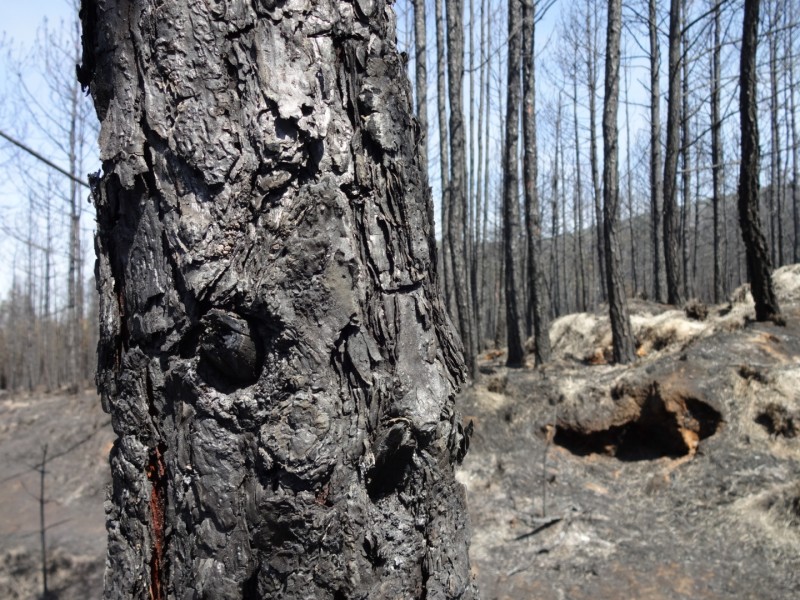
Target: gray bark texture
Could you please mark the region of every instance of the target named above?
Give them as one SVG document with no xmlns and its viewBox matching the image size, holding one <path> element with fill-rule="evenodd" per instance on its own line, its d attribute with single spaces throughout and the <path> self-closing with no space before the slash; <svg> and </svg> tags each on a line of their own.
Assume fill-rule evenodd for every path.
<svg viewBox="0 0 800 600">
<path fill-rule="evenodd" d="M 97 382 L 118 438 L 110 455 L 113 482 L 106 513 L 109 537 L 106 599 L 365 598 L 471 598 L 477 595 L 470 578 L 464 493 L 452 470 L 469 444 L 452 402 L 465 373 L 460 344 L 446 315 L 436 279 L 431 200 L 416 147 L 422 137 L 411 115 L 411 89 L 395 44 L 394 13 L 386 0 L 308 0 L 237 2 L 83 0 L 84 53 L 78 79 L 90 88 L 101 124 L 102 175 L 93 177 L 101 335 Z"/>
<path fill-rule="evenodd" d="M 739 220 L 746 253 L 747 272 L 755 305 L 756 320 L 761 321 L 771 320 L 782 323 L 780 310 L 774 290 L 771 275 L 772 267 L 767 243 L 763 233 L 759 211 L 759 175 L 760 155 L 757 113 L 757 53 L 759 18 L 759 0 L 745 0 L 744 6 L 740 71 L 740 114 L 742 151 L 738 192 L 738 204 Z"/>
</svg>

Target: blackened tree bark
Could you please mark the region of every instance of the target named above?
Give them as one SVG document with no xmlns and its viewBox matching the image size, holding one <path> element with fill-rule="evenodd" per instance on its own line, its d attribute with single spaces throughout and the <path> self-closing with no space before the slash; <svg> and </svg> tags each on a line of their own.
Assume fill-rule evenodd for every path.
<svg viewBox="0 0 800 600">
<path fill-rule="evenodd" d="M 665 155 L 663 213 L 663 237 L 667 293 L 667 302 L 674 305 L 681 305 L 683 301 L 681 286 L 681 269 L 678 254 L 677 170 L 680 147 L 681 77 L 681 18 L 681 0 L 671 0 L 670 8 L 669 29 L 668 77 L 667 136 Z"/>
<path fill-rule="evenodd" d="M 658 37 L 657 6 L 656 0 L 648 0 L 648 21 L 650 52 L 650 181 L 651 203 L 651 236 L 653 268 L 653 300 L 660 303 L 663 297 L 661 283 L 662 279 L 661 268 L 662 247 L 661 218 L 661 213 L 663 205 L 663 188 L 661 159 L 660 74 L 660 46 Z"/>
<path fill-rule="evenodd" d="M 471 377 L 476 377 L 476 341 L 471 286 L 471 271 L 467 263 L 471 257 L 470 246 L 467 234 L 467 192 L 466 134 L 464 127 L 463 96 L 464 56 L 463 0 L 447 0 L 446 6 L 447 26 L 447 46 L 450 122 L 450 182 L 449 191 L 450 209 L 449 240 L 452 262 L 458 325 L 463 344 L 467 367 Z"/>
<path fill-rule="evenodd" d="M 635 360 L 635 344 L 629 316 L 620 261 L 619 243 L 617 237 L 617 223 L 619 211 L 618 142 L 617 120 L 619 96 L 619 78 L 621 23 L 621 0 L 608 0 L 605 73 L 605 87 L 603 119 L 604 164 L 603 169 L 603 185 L 605 260 L 610 320 L 612 330 L 613 358 L 616 363 L 628 363 Z"/>
<path fill-rule="evenodd" d="M 521 37 L 521 3 L 512 0 L 508 4 L 508 81 L 505 126 L 503 167 L 503 230 L 504 278 L 507 342 L 508 349 L 507 367 L 520 367 L 524 365 L 524 353 L 520 331 L 520 318 L 518 304 L 518 287 L 516 279 L 516 242 L 518 223 L 518 146 L 519 132 Z"/>
<path fill-rule="evenodd" d="M 575 150 L 575 211 L 578 235 L 575 236 L 577 241 L 577 259 L 579 267 L 577 276 L 578 284 L 581 294 L 577 310 L 581 312 L 585 312 L 590 304 L 588 296 L 588 287 L 586 280 L 585 265 L 583 247 L 583 195 L 582 172 L 582 161 L 580 149 L 580 133 L 578 111 L 578 77 L 577 58 L 575 58 L 572 67 L 572 73 L 573 93 L 572 97 L 573 105 L 573 123 Z"/>
<path fill-rule="evenodd" d="M 524 160 L 523 169 L 525 200 L 525 222 L 527 238 L 527 273 L 529 290 L 527 311 L 533 327 L 533 351 L 536 364 L 544 364 L 550 360 L 551 351 L 549 335 L 549 310 L 543 275 L 540 213 L 537 184 L 537 153 L 535 99 L 535 68 L 534 59 L 535 21 L 535 6 L 533 2 L 523 4 L 522 18 L 523 38 L 523 110 Z"/>
<path fill-rule="evenodd" d="M 424 174 L 427 180 L 428 152 L 427 142 L 428 136 L 427 101 L 427 55 L 426 14 L 425 6 L 426 0 L 414 0 L 414 24 L 415 46 L 415 79 L 416 101 L 416 116 L 421 133 L 419 148 L 419 160 L 424 169 Z"/>
<path fill-rule="evenodd" d="M 796 119 L 797 111 L 795 96 L 795 89 L 796 85 L 795 74 L 796 66 L 792 36 L 786 36 L 786 47 L 788 84 L 786 90 L 788 97 L 787 104 L 790 115 L 789 121 L 792 144 L 792 198 L 793 242 L 793 263 L 800 262 L 800 141 Z M 791 18 L 793 18 L 797 9 L 795 5 L 792 5 Z"/>
<path fill-rule="evenodd" d="M 770 229 L 770 241 L 773 265 L 781 266 L 784 261 L 783 238 L 783 218 L 782 191 L 784 187 L 784 177 L 781 171 L 781 153 L 778 75 L 778 30 L 784 7 L 776 0 L 767 3 L 768 21 L 768 34 L 770 93 L 769 99 L 770 109 L 770 186 L 768 192 L 768 198 Z"/>
<path fill-rule="evenodd" d="M 181 0 L 147 3 L 124 0 L 83 0 L 84 54 L 78 78 L 90 88 L 101 123 L 102 175 L 92 179 L 98 222 L 96 272 L 101 301 L 98 385 L 118 436 L 111 454 L 113 481 L 107 517 L 109 537 L 105 598 L 474 598 L 469 572 L 464 495 L 452 472 L 467 443 L 453 408 L 453 395 L 465 375 L 458 340 L 450 325 L 437 287 L 431 201 L 416 146 L 410 85 L 395 45 L 394 14 L 386 1 L 299 0 L 289 12 L 281 3 L 216 4 Z"/>
<path fill-rule="evenodd" d="M 561 96 L 559 92 L 559 98 L 555 116 L 554 151 L 551 179 L 552 187 L 550 212 L 551 218 L 550 269 L 550 303 L 555 319 L 569 311 L 562 304 L 559 250 L 560 227 L 559 210 L 559 200 L 561 196 L 561 178 L 564 171 L 560 169 L 561 163 L 560 156 L 562 152 L 561 121 Z"/>
<path fill-rule="evenodd" d="M 757 77 L 756 60 L 758 40 L 759 12 L 759 0 L 745 0 L 744 6 L 740 68 L 740 110 L 742 151 L 738 195 L 739 220 L 746 252 L 747 271 L 755 304 L 756 320 L 761 321 L 773 320 L 777 322 L 781 320 L 780 310 L 772 284 L 770 254 L 762 231 L 759 210 L 759 175 L 760 155 L 757 113 Z"/>
<path fill-rule="evenodd" d="M 712 82 L 711 97 L 711 147 L 713 195 L 712 199 L 713 211 L 713 270 L 714 274 L 713 289 L 713 303 L 719 303 L 724 295 L 722 252 L 721 242 L 721 206 L 724 201 L 722 190 L 722 176 L 723 158 L 721 138 L 722 123 L 720 113 L 721 65 L 721 0 L 715 0 L 714 7 L 712 59 L 711 64 L 711 78 Z"/>
</svg>

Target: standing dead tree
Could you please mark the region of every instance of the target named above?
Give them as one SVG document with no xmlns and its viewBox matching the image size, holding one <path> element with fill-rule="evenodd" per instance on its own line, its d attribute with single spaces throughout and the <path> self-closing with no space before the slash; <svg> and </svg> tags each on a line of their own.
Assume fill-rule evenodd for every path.
<svg viewBox="0 0 800 600">
<path fill-rule="evenodd" d="M 606 274 L 610 319 L 613 342 L 613 358 L 616 363 L 628 363 L 635 360 L 635 343 L 629 316 L 620 260 L 619 242 L 617 235 L 617 225 L 619 214 L 618 135 L 617 123 L 619 96 L 620 41 L 621 35 L 621 0 L 608 0 L 605 73 L 605 89 L 603 119 L 603 136 L 604 156 L 603 179 L 603 202 L 604 216 L 603 225 Z"/>
<path fill-rule="evenodd" d="M 100 299 L 99 389 L 118 437 L 111 454 L 113 482 L 107 518 L 109 537 L 105 598 L 161 600 L 167 598 L 471 598 L 476 595 L 470 577 L 464 493 L 452 470 L 468 446 L 452 402 L 465 373 L 459 341 L 447 318 L 436 278 L 431 199 L 416 149 L 419 137 L 412 118 L 410 85 L 395 43 L 394 15 L 388 1 L 301 0 L 291 3 L 206 3 L 180 0 L 146 3 L 127 0 L 83 0 L 82 12 L 84 52 L 78 78 L 90 89 L 101 124 L 102 175 L 92 180 L 97 216 L 97 277 Z"/>
<path fill-rule="evenodd" d="M 759 212 L 759 174 L 760 156 L 757 111 L 757 56 L 760 0 L 745 0 L 743 17 L 740 71 L 740 110 L 742 155 L 741 159 L 738 198 L 739 220 L 746 253 L 747 271 L 755 304 L 756 319 L 760 321 L 772 320 L 781 321 L 780 310 L 772 283 L 770 255 L 762 230 Z"/>
</svg>

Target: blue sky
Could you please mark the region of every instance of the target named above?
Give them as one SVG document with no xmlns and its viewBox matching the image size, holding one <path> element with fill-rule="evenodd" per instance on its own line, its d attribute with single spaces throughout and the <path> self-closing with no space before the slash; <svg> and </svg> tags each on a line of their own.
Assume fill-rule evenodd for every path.
<svg viewBox="0 0 800 600">
<path fill-rule="evenodd" d="M 41 25 L 45 17 L 51 21 L 56 21 L 69 19 L 73 13 L 72 0 L 25 0 L 21 2 L 7 2 L 6 8 L 3 12 L 3 22 L 1 27 L 5 37 L 12 38 L 14 42 L 29 46 L 35 38 L 37 28 Z"/>
<path fill-rule="evenodd" d="M 0 27 L 2 43 L 2 58 L 0 62 L 0 100 L 3 105 L 0 109 L 0 127 L 15 135 L 21 118 L 10 97 L 15 94 L 16 76 L 13 70 L 14 60 L 7 59 L 9 50 L 17 57 L 28 55 L 35 41 L 38 32 L 47 18 L 51 27 L 70 22 L 74 14 L 74 0 L 25 0 L 21 2 L 7 2 Z M 19 190 L 19 186 L 8 183 L 18 177 L 18 171 L 9 160 L 12 155 L 9 145 L 4 143 L 0 147 L 0 168 L 8 173 L 0 187 L 0 216 L 7 225 L 16 227 L 20 211 L 24 210 L 25 199 Z M 11 284 L 15 260 L 21 262 L 19 246 L 4 233 L 0 231 L 0 299 L 6 295 Z M 32 136 L 25 141 L 45 152 L 44 141 Z M 36 85 L 35 78 L 28 83 L 32 86 Z M 31 73 L 32 69 L 26 69 L 26 73 Z"/>
</svg>

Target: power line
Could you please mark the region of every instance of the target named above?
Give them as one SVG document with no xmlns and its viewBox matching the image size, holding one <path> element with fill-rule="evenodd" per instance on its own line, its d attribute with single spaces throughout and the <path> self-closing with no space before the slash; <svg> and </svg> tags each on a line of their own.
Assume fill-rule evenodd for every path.
<svg viewBox="0 0 800 600">
<path fill-rule="evenodd" d="M 89 189 L 91 188 L 88 183 L 75 176 L 69 172 L 46 158 L 26 145 L 7 134 L 2 130 L 0 130 L 0 136 L 44 163 L 75 182 Z"/>
</svg>

